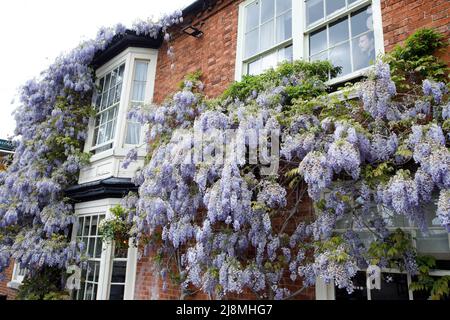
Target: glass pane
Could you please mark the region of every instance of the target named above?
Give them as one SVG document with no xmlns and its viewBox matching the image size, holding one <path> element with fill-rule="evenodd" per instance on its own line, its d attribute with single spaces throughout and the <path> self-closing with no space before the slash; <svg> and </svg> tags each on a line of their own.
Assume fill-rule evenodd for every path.
<svg viewBox="0 0 450 320">
<path fill-rule="evenodd" d="M 128 144 L 139 144 L 140 140 L 140 135 L 141 127 L 139 123 L 129 122 L 128 121 L 127 127 L 127 131 L 125 143 Z"/>
<path fill-rule="evenodd" d="M 246 23 L 246 31 L 249 31 L 255 28 L 259 25 L 259 1 L 255 1 L 255 2 L 247 6 L 245 11 L 246 11 L 245 15 Z"/>
<path fill-rule="evenodd" d="M 307 18 L 307 25 L 310 25 L 317 21 L 318 21 L 324 17 L 324 5 L 323 0 L 308 0 L 306 3 L 306 8 L 307 14 L 306 12 Z"/>
<path fill-rule="evenodd" d="M 112 130 L 112 126 L 113 122 L 108 122 L 106 126 L 105 137 L 105 142 L 111 139 L 113 135 Z"/>
<path fill-rule="evenodd" d="M 147 80 L 148 62 L 142 61 L 136 61 L 135 66 L 135 76 L 134 80 L 139 81 L 145 81 Z"/>
<path fill-rule="evenodd" d="M 328 60 L 328 56 L 327 51 L 320 53 L 316 55 L 310 57 L 310 60 L 311 62 L 316 61 L 323 61 Z"/>
<path fill-rule="evenodd" d="M 373 31 L 372 11 L 371 6 L 362 9 L 358 11 L 357 11 L 351 15 L 351 23 L 352 37 L 354 37 L 358 35 L 367 31 Z"/>
<path fill-rule="evenodd" d="M 261 70 L 263 71 L 276 66 L 278 61 L 277 60 L 277 52 L 274 52 L 262 57 L 261 62 Z"/>
<path fill-rule="evenodd" d="M 100 262 L 99 261 L 95 261 L 94 264 L 93 269 L 94 267 L 93 278 L 92 276 L 93 282 L 94 282 L 98 283 L 99 277 L 100 266 Z"/>
<path fill-rule="evenodd" d="M 259 58 L 258 60 L 251 62 L 248 65 L 248 74 L 251 75 L 256 75 L 260 73 L 260 64 L 261 62 Z"/>
<path fill-rule="evenodd" d="M 110 86 L 111 73 L 110 75 L 110 73 L 106 75 L 105 79 L 105 83 L 103 92 L 107 92 L 109 90 Z"/>
<path fill-rule="evenodd" d="M 83 236 L 87 236 L 89 235 L 89 231 L 90 221 L 91 217 L 90 216 L 86 216 L 88 217 L 85 217 L 84 226 Z"/>
<path fill-rule="evenodd" d="M 80 218 L 78 218 L 77 234 L 78 238 L 80 236 L 82 236 L 83 226 L 83 219 L 81 216 Z"/>
<path fill-rule="evenodd" d="M 144 101 L 145 99 L 145 88 L 146 82 L 136 81 L 134 81 L 133 84 L 133 88 L 132 101 Z"/>
<path fill-rule="evenodd" d="M 278 15 L 285 12 L 286 11 L 292 8 L 292 1 L 290 0 L 276 0 L 276 9 L 277 15 Z"/>
<path fill-rule="evenodd" d="M 126 271 L 126 261 L 114 261 L 113 263 L 113 267 L 111 279 L 111 283 L 125 283 Z"/>
<path fill-rule="evenodd" d="M 286 61 L 290 61 L 290 63 L 293 59 L 293 48 L 291 44 L 291 46 L 278 50 L 278 62 Z"/>
<path fill-rule="evenodd" d="M 93 216 L 91 222 L 91 230 L 90 235 L 95 236 L 97 231 L 97 226 L 98 216 Z"/>
<path fill-rule="evenodd" d="M 96 239 L 95 258 L 99 258 L 101 257 L 102 249 L 102 240 L 101 238 L 98 238 Z"/>
<path fill-rule="evenodd" d="M 348 294 L 346 289 L 340 289 L 336 287 L 335 290 L 335 299 L 338 300 L 367 300 L 366 273 L 362 271 L 358 271 L 354 278 L 352 279 L 355 286 L 355 290 L 352 294 Z"/>
<path fill-rule="evenodd" d="M 111 71 L 111 80 L 110 89 L 114 87 L 116 84 L 117 79 L 117 75 L 118 69 Z"/>
<path fill-rule="evenodd" d="M 98 91 L 100 94 L 103 92 L 104 86 L 104 80 L 106 79 L 102 78 L 99 80 L 99 84 Z"/>
<path fill-rule="evenodd" d="M 111 285 L 110 289 L 110 293 L 109 300 L 123 300 L 124 294 L 124 285 Z"/>
<path fill-rule="evenodd" d="M 292 20 L 291 15 L 292 17 L 291 11 L 289 11 L 277 18 L 276 23 L 276 31 L 277 35 L 276 42 L 278 43 L 288 39 L 292 37 Z"/>
<path fill-rule="evenodd" d="M 274 0 L 262 0 L 261 3 L 261 24 L 273 18 L 274 16 Z"/>
<path fill-rule="evenodd" d="M 373 32 L 369 32 L 361 35 L 358 37 L 352 40 L 353 59 L 354 71 L 367 67 L 372 64 L 375 60 L 375 46 Z"/>
<path fill-rule="evenodd" d="M 88 253 L 89 257 L 94 257 L 95 242 L 95 238 L 89 238 L 88 247 Z"/>
<path fill-rule="evenodd" d="M 110 106 L 114 104 L 115 95 L 115 91 L 116 91 L 115 87 L 114 87 L 109 90 L 108 102 L 107 106 Z"/>
<path fill-rule="evenodd" d="M 260 51 L 263 51 L 270 48 L 274 45 L 274 20 L 272 20 L 268 22 L 261 26 L 260 37 Z"/>
<path fill-rule="evenodd" d="M 115 94 L 114 103 L 116 103 L 120 101 L 122 86 L 122 84 L 120 84 L 116 86 L 115 90 Z"/>
<path fill-rule="evenodd" d="M 104 110 L 102 109 L 106 108 L 108 101 L 107 102 L 108 98 L 108 92 L 106 92 L 102 94 L 102 100 L 100 110 Z"/>
<path fill-rule="evenodd" d="M 123 76 L 124 72 L 125 64 L 122 64 L 119 69 L 118 83 L 119 82 L 121 83 L 123 80 Z"/>
<path fill-rule="evenodd" d="M 348 18 L 344 18 L 337 21 L 329 25 L 329 47 L 333 46 L 338 43 L 348 40 L 349 38 Z"/>
<path fill-rule="evenodd" d="M 258 29 L 254 29 L 256 30 L 250 32 L 245 35 L 245 57 L 249 57 L 257 53 L 258 49 Z"/>
<path fill-rule="evenodd" d="M 379 290 L 375 289 L 371 290 L 371 300 L 409 300 L 409 293 L 408 289 L 407 276 L 406 274 L 386 273 L 382 273 L 381 278 L 381 289 Z"/>
<path fill-rule="evenodd" d="M 344 8 L 346 4 L 345 1 L 346 0 L 326 0 L 326 9 L 327 15 L 329 15 L 340 9 Z"/>
<path fill-rule="evenodd" d="M 100 108 L 101 104 L 101 100 L 102 96 L 101 93 L 97 93 L 96 96 L 96 100 L 95 105 L 96 109 Z"/>
<path fill-rule="evenodd" d="M 342 67 L 342 72 L 338 75 L 345 75 L 351 72 L 350 51 L 350 47 L 349 42 L 345 42 L 347 43 L 342 44 L 330 49 L 329 52 L 329 58 L 331 62 L 334 66 L 338 66 Z"/>
<path fill-rule="evenodd" d="M 326 28 L 323 28 L 311 34 L 309 38 L 309 45 L 310 55 L 313 55 L 317 53 L 326 49 L 327 47 L 327 37 Z"/>
<path fill-rule="evenodd" d="M 87 283 L 85 296 L 85 300 L 93 300 L 93 285 L 91 283 Z"/>
<path fill-rule="evenodd" d="M 442 229 L 440 230 L 429 230 L 429 235 L 424 235 L 420 232 L 417 233 L 416 239 L 416 243 L 418 252 L 425 254 L 438 253 L 449 253 L 450 251 L 448 234 L 446 230 Z"/>
</svg>

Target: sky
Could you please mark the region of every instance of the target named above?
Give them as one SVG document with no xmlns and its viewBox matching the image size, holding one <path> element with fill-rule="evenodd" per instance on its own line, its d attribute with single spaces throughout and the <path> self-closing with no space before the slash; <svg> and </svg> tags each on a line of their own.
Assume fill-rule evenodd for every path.
<svg viewBox="0 0 450 320">
<path fill-rule="evenodd" d="M 129 26 L 137 19 L 145 19 L 149 17 L 157 18 L 166 13 L 170 13 L 178 9 L 182 9 L 194 1 L 192 0 L 47 0 L 14 0 L 14 1 L 0 1 L 0 37 L 1 41 L 0 52 L 0 139 L 5 139 L 12 135 L 15 127 L 15 122 L 12 113 L 18 103 L 17 94 L 20 87 L 28 80 L 39 76 L 40 72 L 44 70 L 62 53 L 67 52 L 78 45 L 81 41 L 93 38 L 101 26 L 112 26 L 119 22 Z"/>
</svg>

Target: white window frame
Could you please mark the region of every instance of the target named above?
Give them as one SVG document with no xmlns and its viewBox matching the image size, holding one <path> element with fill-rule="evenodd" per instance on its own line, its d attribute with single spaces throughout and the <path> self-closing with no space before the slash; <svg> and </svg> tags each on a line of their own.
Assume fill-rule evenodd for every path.
<svg viewBox="0 0 450 320">
<path fill-rule="evenodd" d="M 113 261 L 113 244 L 103 242 L 101 256 L 99 259 L 100 263 L 99 272 L 98 285 L 96 295 L 96 300 L 109 300 Z M 110 209 L 119 204 L 121 199 L 109 199 L 97 200 L 75 204 L 75 212 L 77 219 L 72 232 L 72 241 L 76 240 L 78 228 L 78 218 L 86 216 L 101 215 L 105 215 L 105 219 L 111 217 Z M 129 246 L 126 260 L 127 264 L 125 283 L 124 300 L 133 300 L 134 296 L 137 265 L 137 247 L 132 246 L 132 242 L 130 239 L 130 246 Z M 121 258 L 118 260 L 125 260 L 125 258 Z"/>
<path fill-rule="evenodd" d="M 20 266 L 18 263 L 14 263 L 13 270 L 12 274 L 11 281 L 7 283 L 7 287 L 14 289 L 18 289 L 22 283 L 24 279 L 27 272 L 26 270 L 20 268 Z"/>
<path fill-rule="evenodd" d="M 309 60 L 309 34 L 347 15 L 351 12 L 356 11 L 370 4 L 372 5 L 373 28 L 375 45 L 375 55 L 384 54 L 384 40 L 382 24 L 381 5 L 381 0 L 359 0 L 349 5 L 347 10 L 339 10 L 328 16 L 326 20 L 317 22 L 308 28 L 306 25 L 306 5 L 305 0 L 292 0 L 292 32 L 293 60 Z M 235 80 L 240 82 L 244 73 L 246 67 L 244 55 L 245 16 L 245 7 L 257 0 L 245 0 L 239 6 L 238 30 L 236 60 L 235 65 Z M 346 75 L 333 78 L 326 83 L 332 85 L 345 82 L 359 77 L 369 70 L 374 67 L 370 66 Z"/>
</svg>

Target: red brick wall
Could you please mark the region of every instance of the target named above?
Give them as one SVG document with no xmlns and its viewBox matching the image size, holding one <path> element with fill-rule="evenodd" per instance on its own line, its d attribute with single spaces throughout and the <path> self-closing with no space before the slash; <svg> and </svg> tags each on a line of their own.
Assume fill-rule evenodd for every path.
<svg viewBox="0 0 450 320">
<path fill-rule="evenodd" d="M 16 294 L 16 290 L 7 287 L 7 283 L 12 279 L 13 268 L 14 264 L 11 263 L 11 264 L 8 268 L 4 273 L 4 278 L 0 283 L 0 295 L 6 295 L 8 300 L 15 299 Z"/>
<path fill-rule="evenodd" d="M 205 33 L 201 38 L 195 38 L 182 33 L 179 29 L 173 32 L 172 44 L 175 54 L 173 61 L 166 55 L 167 45 L 162 46 L 158 59 L 154 93 L 154 101 L 158 103 L 162 101 L 171 93 L 177 90 L 177 86 L 186 74 L 201 70 L 203 74 L 203 80 L 206 86 L 205 91 L 206 95 L 214 97 L 220 94 L 234 79 L 237 37 L 239 0 L 224 0 L 210 12 L 207 11 L 198 17 L 195 17 L 191 24 L 196 26 Z M 174 69 L 170 68 L 173 62 Z M 186 20 L 192 19 L 188 17 Z"/>
<path fill-rule="evenodd" d="M 420 28 L 433 28 L 447 36 L 447 41 L 450 34 L 450 0 L 381 0 L 383 30 L 384 36 L 384 41 L 386 52 L 390 51 L 396 44 L 400 43 L 416 30 Z M 447 49 L 440 57 L 450 63 L 450 54 Z"/>
</svg>

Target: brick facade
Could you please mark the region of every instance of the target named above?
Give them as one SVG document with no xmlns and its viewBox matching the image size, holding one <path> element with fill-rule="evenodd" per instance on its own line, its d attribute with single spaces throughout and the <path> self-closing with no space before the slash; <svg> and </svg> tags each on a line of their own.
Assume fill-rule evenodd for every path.
<svg viewBox="0 0 450 320">
<path fill-rule="evenodd" d="M 8 282 L 11 281 L 13 272 L 13 264 L 11 264 L 6 270 L 4 273 L 4 277 L 2 281 L 0 281 L 0 298 L 2 298 L 6 296 L 8 300 L 13 299 L 15 298 L 16 294 L 17 291 L 7 286 Z"/>
<path fill-rule="evenodd" d="M 446 35 L 448 40 L 450 33 L 450 1 L 446 0 L 382 0 L 381 2 L 384 43 L 386 52 L 388 52 L 397 44 L 403 42 L 409 34 L 420 28 L 432 28 Z M 450 54 L 447 50 L 439 56 L 450 63 Z"/>
</svg>

